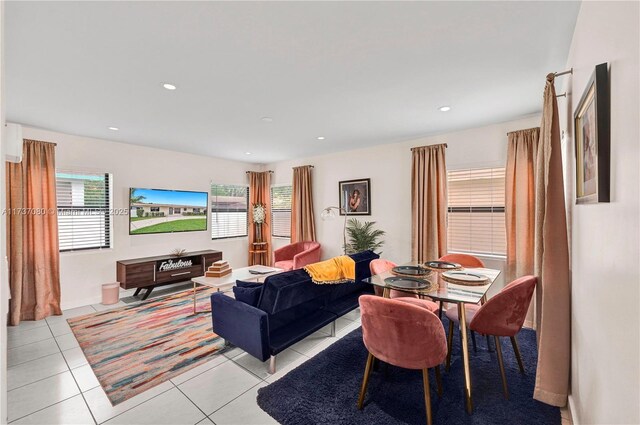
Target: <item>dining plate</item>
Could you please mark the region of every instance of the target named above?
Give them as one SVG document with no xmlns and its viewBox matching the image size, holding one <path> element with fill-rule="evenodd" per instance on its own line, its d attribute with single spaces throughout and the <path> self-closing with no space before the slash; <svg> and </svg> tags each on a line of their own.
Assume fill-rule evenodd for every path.
<svg viewBox="0 0 640 425">
<path fill-rule="evenodd" d="M 429 273 L 429 270 L 423 267 L 419 266 L 397 266 L 392 269 L 393 274 L 412 276 L 423 276 Z"/>
<path fill-rule="evenodd" d="M 449 271 L 442 274 L 443 277 L 449 280 L 469 284 L 482 284 L 488 281 L 488 277 L 480 274 L 464 271 Z"/>
<path fill-rule="evenodd" d="M 425 263 L 426 267 L 431 269 L 444 270 L 457 270 L 461 268 L 461 265 L 457 263 L 448 262 L 442 261 L 429 261 Z"/>
<path fill-rule="evenodd" d="M 404 289 L 422 289 L 427 288 L 429 284 L 423 280 L 415 278 L 409 277 L 390 277 L 385 279 L 386 284 L 392 287 Z"/>
</svg>

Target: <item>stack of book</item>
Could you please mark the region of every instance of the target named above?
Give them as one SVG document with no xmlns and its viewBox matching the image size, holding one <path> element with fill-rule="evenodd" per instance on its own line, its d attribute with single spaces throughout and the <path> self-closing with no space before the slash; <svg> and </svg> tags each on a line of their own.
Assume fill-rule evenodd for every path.
<svg viewBox="0 0 640 425">
<path fill-rule="evenodd" d="M 208 269 L 205 273 L 205 277 L 222 277 L 231 274 L 232 270 L 227 262 L 228 261 L 221 260 L 213 263 Z"/>
</svg>

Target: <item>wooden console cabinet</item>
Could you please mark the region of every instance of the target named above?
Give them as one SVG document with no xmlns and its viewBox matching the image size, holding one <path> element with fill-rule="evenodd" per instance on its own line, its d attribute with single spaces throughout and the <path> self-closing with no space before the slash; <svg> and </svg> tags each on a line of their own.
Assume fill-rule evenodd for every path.
<svg viewBox="0 0 640 425">
<path fill-rule="evenodd" d="M 207 268 L 214 262 L 222 259 L 222 252 L 214 250 L 205 250 L 203 251 L 189 252 L 180 257 L 172 255 L 149 257 L 117 261 L 117 279 L 123 289 L 136 289 L 134 296 L 138 295 L 142 289 L 146 289 L 143 299 L 147 298 L 155 287 L 162 285 L 192 280 L 191 278 L 204 275 Z"/>
</svg>

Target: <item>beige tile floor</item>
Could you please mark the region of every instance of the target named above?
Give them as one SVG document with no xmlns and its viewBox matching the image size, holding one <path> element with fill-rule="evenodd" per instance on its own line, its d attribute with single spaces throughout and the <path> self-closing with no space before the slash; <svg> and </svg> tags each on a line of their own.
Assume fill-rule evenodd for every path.
<svg viewBox="0 0 640 425">
<path fill-rule="evenodd" d="M 328 347 L 345 335 L 360 326 L 359 310 L 355 310 L 336 322 L 336 337 L 331 337 L 328 326 L 296 344 L 278 356 L 278 372 L 269 376 L 265 364 L 236 348 L 126 401 L 114 407 L 110 403 L 92 371 L 65 319 L 108 308 L 101 305 L 92 305 L 65 311 L 63 315 L 36 322 L 25 322 L 16 327 L 8 327 L 8 406 L 9 422 L 19 424 L 218 424 L 271 424 L 276 422 L 258 407 L 256 400 L 257 389 L 276 381 L 291 370 Z M 566 408 L 562 412 L 564 425 L 572 423 Z M 121 303 L 110 308 L 116 308 L 125 304 Z"/>
</svg>

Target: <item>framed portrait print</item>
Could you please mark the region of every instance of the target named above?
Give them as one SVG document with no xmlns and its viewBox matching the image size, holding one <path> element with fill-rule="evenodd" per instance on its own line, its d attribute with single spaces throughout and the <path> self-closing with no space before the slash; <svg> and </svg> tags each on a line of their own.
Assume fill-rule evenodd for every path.
<svg viewBox="0 0 640 425">
<path fill-rule="evenodd" d="M 575 151 L 576 157 L 576 203 L 581 204 L 586 203 L 609 202 L 610 198 L 610 110 L 609 83 L 607 63 L 597 65 L 574 114 Z"/>
<path fill-rule="evenodd" d="M 339 181 L 339 197 L 340 215 L 353 215 L 371 215 L 370 179 L 361 179 L 357 180 Z"/>
</svg>

